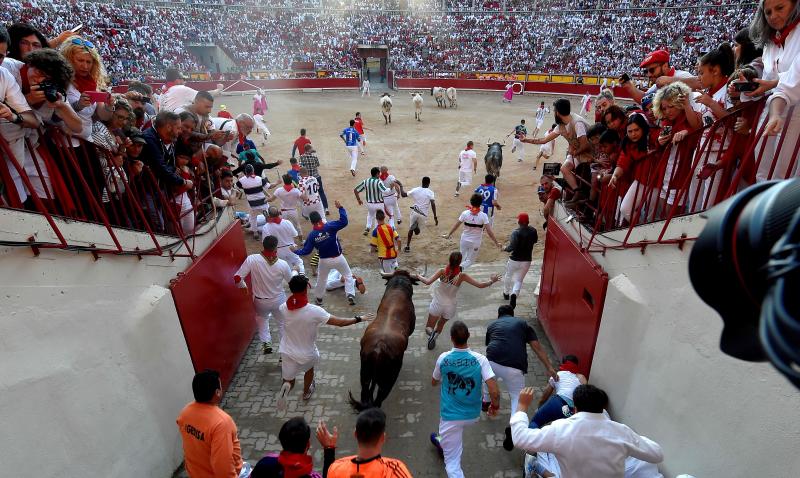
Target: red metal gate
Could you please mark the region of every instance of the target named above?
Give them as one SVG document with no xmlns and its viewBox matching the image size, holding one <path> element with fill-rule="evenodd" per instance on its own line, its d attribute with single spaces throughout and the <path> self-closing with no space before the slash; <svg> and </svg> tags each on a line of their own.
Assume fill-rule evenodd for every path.
<svg viewBox="0 0 800 478">
<path fill-rule="evenodd" d="M 240 223 L 236 220 L 187 270 L 172 281 L 170 287 L 194 368 L 197 372 L 210 367 L 220 372 L 224 390 L 228 386 L 253 336 L 256 326 L 254 305 L 234 284 L 233 277 L 246 256 L 243 232 Z"/>
<path fill-rule="evenodd" d="M 579 358 L 581 371 L 588 376 L 595 347 L 604 305 L 608 281 L 608 276 L 602 269 L 561 227 L 556 221 L 549 219 L 548 223 L 538 306 L 539 318 L 557 354 L 573 354 Z"/>
</svg>

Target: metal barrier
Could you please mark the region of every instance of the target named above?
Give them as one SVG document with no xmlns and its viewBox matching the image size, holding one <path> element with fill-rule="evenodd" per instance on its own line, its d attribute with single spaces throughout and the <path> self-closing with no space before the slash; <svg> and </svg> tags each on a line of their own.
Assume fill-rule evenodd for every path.
<svg viewBox="0 0 800 478">
<path fill-rule="evenodd" d="M 725 116 L 702 128 L 692 131 L 679 143 L 666 145 L 651 152 L 640 162 L 646 168 L 643 182 L 628 179 L 629 187 L 610 188 L 607 183 L 600 184 L 593 178 L 578 178 L 582 185 L 594 188 L 598 196 L 597 205 L 589 203 L 575 207 L 579 218 L 592 233 L 584 235 L 584 228 L 579 228 L 579 245 L 589 252 L 605 252 L 609 250 L 642 247 L 657 243 L 682 243 L 695 238 L 676 235 L 669 227 L 673 218 L 700 212 L 726 199 L 751 183 L 775 179 L 786 179 L 796 175 L 798 151 L 800 147 L 800 121 L 794 107 L 789 109 L 781 134 L 777 136 L 765 135 L 766 99 L 742 103 L 729 111 Z M 631 241 L 631 234 L 636 225 L 664 221 L 658 237 L 653 239 Z M 627 230 L 623 240 L 607 240 L 606 232 Z"/>
<path fill-rule="evenodd" d="M 193 209 L 181 213 L 177 195 L 161 184 L 149 167 L 136 160 L 121 163 L 115 154 L 93 143 L 77 137 L 69 137 L 56 128 L 39 130 L 39 143 L 36 147 L 24 139 L 25 154 L 20 158 L 4 138 L 0 137 L 0 207 L 38 213 L 44 216 L 59 242 L 38 242 L 31 238 L 28 245 L 36 250 L 43 248 L 86 250 L 99 254 L 165 255 L 195 258 L 193 239 L 199 227 L 218 218 L 211 199 L 219 186 L 212 185 L 212 176 L 206 163 L 204 169 L 196 168 L 192 180 L 196 188 L 190 195 Z M 68 241 L 59 227 L 57 219 L 65 219 L 103 225 L 115 248 L 96 247 Z M 154 246 L 149 249 L 123 247 L 117 233 L 123 229 L 147 233 Z M 193 214 L 195 227 L 192 231 L 184 230 L 180 221 L 188 214 Z M 185 253 L 177 253 L 172 250 L 184 246 Z"/>
</svg>

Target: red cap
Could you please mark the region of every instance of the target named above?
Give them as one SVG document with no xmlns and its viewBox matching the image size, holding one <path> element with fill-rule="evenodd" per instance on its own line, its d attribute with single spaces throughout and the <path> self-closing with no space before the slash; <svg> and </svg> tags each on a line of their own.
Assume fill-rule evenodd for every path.
<svg viewBox="0 0 800 478">
<path fill-rule="evenodd" d="M 650 64 L 657 63 L 669 63 L 670 59 L 669 53 L 665 50 L 656 50 L 647 55 L 641 63 L 639 67 L 645 67 Z"/>
<path fill-rule="evenodd" d="M 518 222 L 521 223 L 525 224 L 529 224 L 529 217 L 527 213 L 520 213 L 518 216 Z"/>
</svg>

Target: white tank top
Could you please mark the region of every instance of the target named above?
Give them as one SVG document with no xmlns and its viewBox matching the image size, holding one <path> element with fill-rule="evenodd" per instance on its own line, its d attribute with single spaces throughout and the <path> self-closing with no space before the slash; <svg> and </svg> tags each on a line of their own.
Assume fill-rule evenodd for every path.
<svg viewBox="0 0 800 478">
<path fill-rule="evenodd" d="M 455 304 L 459 286 L 454 285 L 462 273 L 458 273 L 451 281 L 447 282 L 441 279 L 437 280 L 434 285 L 433 294 L 433 300 L 442 305 L 448 305 Z"/>
<path fill-rule="evenodd" d="M 550 380 L 551 385 L 554 387 L 556 394 L 570 401 L 573 401 L 573 391 L 581 384 L 577 375 L 571 372 L 565 371 L 556 372 L 559 378 L 559 381 Z"/>
</svg>

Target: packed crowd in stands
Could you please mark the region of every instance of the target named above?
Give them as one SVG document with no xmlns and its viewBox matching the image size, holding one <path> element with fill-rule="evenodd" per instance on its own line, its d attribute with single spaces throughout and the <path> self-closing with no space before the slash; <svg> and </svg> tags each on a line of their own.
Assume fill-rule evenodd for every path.
<svg viewBox="0 0 800 478">
<path fill-rule="evenodd" d="M 675 64 L 690 66 L 698 54 L 731 37 L 725 33 L 743 27 L 754 9 L 750 3 L 725 2 L 717 7 L 676 8 L 681 2 L 619 2 L 611 6 L 593 1 L 518 2 L 517 6 L 536 10 L 538 14 L 501 14 L 494 9 L 499 2 L 456 2 L 445 2 L 444 7 L 457 12 L 437 14 L 387 13 L 370 9 L 376 2 L 346 2 L 347 10 L 321 10 L 316 2 L 304 2 L 298 14 L 286 15 L 284 10 L 266 9 L 239 10 L 198 5 L 175 7 L 132 3 L 124 5 L 90 2 L 10 1 L 0 15 L 0 22 L 26 21 L 41 30 L 51 37 L 82 23 L 85 36 L 97 43 L 112 80 L 162 76 L 166 66 L 176 66 L 185 71 L 207 71 L 188 50 L 186 43 L 217 44 L 234 59 L 238 71 L 267 70 L 287 70 L 293 60 L 312 61 L 318 70 L 355 71 L 360 67 L 355 45 L 366 40 L 389 45 L 392 59 L 391 69 L 429 73 L 435 71 L 531 71 L 549 73 L 564 72 L 613 76 L 632 71 L 641 55 L 660 47 L 670 49 Z M 282 9 L 290 4 L 275 0 L 270 4 Z M 584 11 L 560 12 L 578 7 Z M 649 10 L 624 10 L 630 6 Z"/>
</svg>

